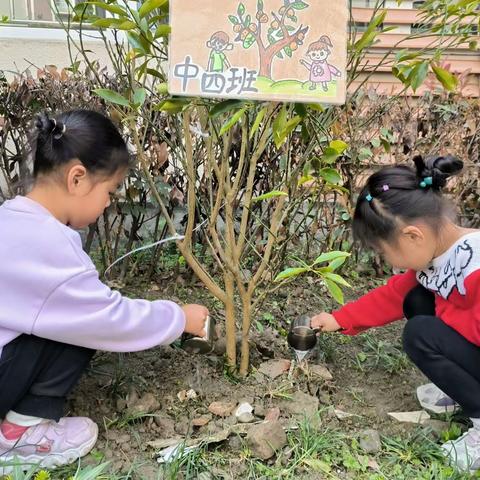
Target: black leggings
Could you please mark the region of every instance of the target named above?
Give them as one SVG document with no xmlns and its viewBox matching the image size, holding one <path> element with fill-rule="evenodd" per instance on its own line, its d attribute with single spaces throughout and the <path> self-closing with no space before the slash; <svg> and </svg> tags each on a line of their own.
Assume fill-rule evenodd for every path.
<svg viewBox="0 0 480 480">
<path fill-rule="evenodd" d="M 470 342 L 436 316 L 434 295 L 422 286 L 417 286 L 407 296 L 404 303 L 404 310 L 405 316 L 408 320 L 403 333 L 403 344 L 405 352 L 415 364 L 432 382 L 461 406 L 466 415 L 472 418 L 480 418 L 480 348 Z"/>
<path fill-rule="evenodd" d="M 0 359 L 0 419 L 5 417 L 6 413 L 11 410 L 21 414 L 57 420 L 62 416 L 66 397 L 78 382 L 95 352 L 89 349 L 60 343 L 28 335 L 21 335 L 4 347 Z"/>
</svg>

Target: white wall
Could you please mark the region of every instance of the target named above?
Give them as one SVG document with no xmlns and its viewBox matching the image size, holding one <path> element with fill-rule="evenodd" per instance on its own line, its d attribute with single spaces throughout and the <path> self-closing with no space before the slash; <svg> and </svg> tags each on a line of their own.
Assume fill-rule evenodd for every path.
<svg viewBox="0 0 480 480">
<path fill-rule="evenodd" d="M 12 77 L 14 72 L 21 72 L 29 68 L 33 75 L 36 70 L 35 66 L 40 68 L 46 65 L 56 65 L 59 69 L 71 66 L 71 62 L 67 46 L 67 36 L 64 30 L 57 28 L 39 28 L 5 26 L 0 28 L 0 70 L 7 71 L 7 77 Z M 95 52 L 88 57 L 98 59 L 101 65 L 110 65 L 109 58 L 102 41 L 98 36 L 98 32 L 88 31 L 89 38 L 84 40 L 84 48 Z M 78 51 L 72 51 L 72 56 L 80 58 Z M 74 39 L 78 40 L 78 35 L 74 35 Z"/>
</svg>

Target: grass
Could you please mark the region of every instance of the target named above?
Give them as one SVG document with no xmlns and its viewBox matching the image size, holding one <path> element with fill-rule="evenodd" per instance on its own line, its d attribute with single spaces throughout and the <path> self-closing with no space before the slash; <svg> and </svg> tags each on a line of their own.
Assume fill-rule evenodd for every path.
<svg viewBox="0 0 480 480">
<path fill-rule="evenodd" d="M 363 349 L 355 356 L 355 367 L 364 373 L 367 369 L 380 369 L 390 374 L 401 372 L 406 370 L 412 366 L 411 362 L 401 348 L 387 341 L 379 339 L 375 334 L 368 333 L 363 335 Z"/>
<path fill-rule="evenodd" d="M 336 97 L 337 95 L 337 82 L 333 81 L 329 83 L 328 91 L 325 92 L 321 86 L 317 86 L 316 90 L 310 90 L 311 82 L 309 81 L 303 82 L 296 80 L 287 80 L 273 81 L 265 77 L 258 77 L 255 86 L 260 92 L 265 93 L 283 95 L 298 95 L 321 99 Z"/>
</svg>

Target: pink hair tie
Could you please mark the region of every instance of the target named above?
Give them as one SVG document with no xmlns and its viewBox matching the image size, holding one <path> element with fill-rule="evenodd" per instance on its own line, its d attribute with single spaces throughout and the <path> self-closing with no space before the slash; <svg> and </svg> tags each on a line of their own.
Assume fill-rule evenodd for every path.
<svg viewBox="0 0 480 480">
<path fill-rule="evenodd" d="M 387 185 L 383 185 L 382 189 L 385 193 L 386 192 L 390 190 L 390 187 Z"/>
</svg>

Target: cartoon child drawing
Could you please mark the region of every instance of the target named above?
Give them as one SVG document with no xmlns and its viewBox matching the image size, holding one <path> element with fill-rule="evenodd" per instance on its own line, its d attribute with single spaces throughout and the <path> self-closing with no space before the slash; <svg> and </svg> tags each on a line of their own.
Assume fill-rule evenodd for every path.
<svg viewBox="0 0 480 480">
<path fill-rule="evenodd" d="M 226 56 L 225 51 L 233 50 L 233 45 L 230 41 L 228 34 L 222 31 L 218 31 L 212 35 L 209 41 L 207 41 L 207 48 L 211 49 L 207 70 L 210 72 L 217 72 L 222 73 L 230 68 L 231 65 Z"/>
<path fill-rule="evenodd" d="M 340 70 L 327 62 L 327 59 L 331 53 L 333 46 L 330 39 L 326 34 L 317 41 L 309 45 L 307 55 L 311 59 L 311 64 L 305 60 L 300 60 L 301 64 L 305 66 L 310 72 L 310 81 L 311 83 L 310 90 L 315 90 L 319 84 L 322 84 L 323 90 L 328 92 L 328 85 L 332 80 L 332 76 L 338 77 L 342 76 Z"/>
</svg>

